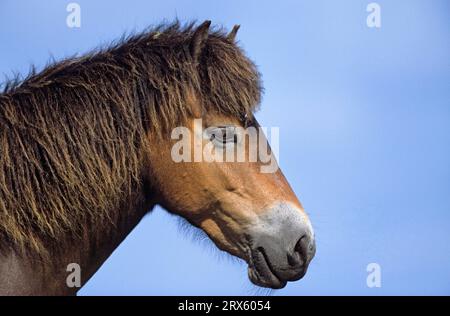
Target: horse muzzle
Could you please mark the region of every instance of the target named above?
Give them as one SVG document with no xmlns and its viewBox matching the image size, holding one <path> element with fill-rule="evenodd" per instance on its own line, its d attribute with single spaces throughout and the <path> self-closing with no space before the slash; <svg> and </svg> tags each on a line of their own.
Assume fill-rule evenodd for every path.
<svg viewBox="0 0 450 316">
<path fill-rule="evenodd" d="M 249 238 L 251 241 L 251 246 L 248 260 L 249 266 L 248 272 L 250 280 L 255 284 L 259 286 L 277 289 L 282 288 L 286 285 L 288 281 L 295 281 L 301 279 L 306 273 L 308 266 L 315 254 L 316 249 L 313 230 L 309 220 L 305 213 L 293 204 L 284 202 L 279 202 L 262 213 L 258 218 L 257 222 L 250 230 Z"/>
</svg>

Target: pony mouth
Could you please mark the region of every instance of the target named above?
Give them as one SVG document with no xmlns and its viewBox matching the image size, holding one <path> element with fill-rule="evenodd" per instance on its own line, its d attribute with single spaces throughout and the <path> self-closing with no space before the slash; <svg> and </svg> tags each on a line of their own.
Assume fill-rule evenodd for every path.
<svg viewBox="0 0 450 316">
<path fill-rule="evenodd" d="M 287 281 L 281 279 L 277 274 L 274 269 L 271 265 L 269 260 L 263 248 L 259 247 L 252 252 L 251 258 L 248 270 L 248 276 L 252 283 L 258 286 L 275 289 L 280 289 L 286 287 Z"/>
</svg>

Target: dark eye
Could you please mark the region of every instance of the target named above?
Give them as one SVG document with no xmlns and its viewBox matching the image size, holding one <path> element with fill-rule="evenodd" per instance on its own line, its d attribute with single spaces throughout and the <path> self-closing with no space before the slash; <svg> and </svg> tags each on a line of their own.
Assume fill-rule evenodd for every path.
<svg viewBox="0 0 450 316">
<path fill-rule="evenodd" d="M 237 143 L 238 137 L 237 139 L 236 128 L 233 126 L 218 126 L 220 127 L 210 128 L 208 131 L 209 141 L 213 141 L 217 144 L 221 145 L 225 145 L 231 143 Z"/>
</svg>

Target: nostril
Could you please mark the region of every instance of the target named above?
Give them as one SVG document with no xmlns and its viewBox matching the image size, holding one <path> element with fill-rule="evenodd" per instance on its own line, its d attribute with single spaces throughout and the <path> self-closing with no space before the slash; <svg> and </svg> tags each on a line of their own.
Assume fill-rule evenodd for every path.
<svg viewBox="0 0 450 316">
<path fill-rule="evenodd" d="M 304 251 L 303 240 L 307 238 L 306 234 L 305 236 L 304 234 L 297 242 L 292 252 L 293 253 L 288 253 L 288 257 L 287 257 L 289 265 L 294 266 L 298 266 L 303 265 L 303 264 L 305 260 L 305 256 L 306 252 Z"/>
<path fill-rule="evenodd" d="M 288 255 L 288 261 L 291 266 L 298 265 L 302 265 L 306 262 L 307 263 L 311 260 L 315 253 L 315 244 L 313 240 L 307 235 L 303 235 L 297 242 L 294 249 L 293 253 L 290 255 Z"/>
<path fill-rule="evenodd" d="M 300 253 L 295 250 L 294 251 L 293 253 L 288 253 L 287 258 L 288 264 L 291 266 L 297 266 L 301 264 L 302 262 L 301 256 Z"/>
<path fill-rule="evenodd" d="M 315 253 L 315 243 L 314 239 L 308 236 L 305 236 L 305 237 L 299 240 L 298 247 L 301 249 L 302 255 L 303 256 L 309 261 L 314 257 Z"/>
</svg>

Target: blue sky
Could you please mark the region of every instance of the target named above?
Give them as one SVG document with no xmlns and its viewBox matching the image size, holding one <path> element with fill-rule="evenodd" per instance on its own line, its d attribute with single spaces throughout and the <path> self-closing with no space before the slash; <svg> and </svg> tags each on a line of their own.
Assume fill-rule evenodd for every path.
<svg viewBox="0 0 450 316">
<path fill-rule="evenodd" d="M 182 21 L 211 19 L 213 23 L 230 28 L 235 24 L 242 24 L 237 39 L 262 72 L 266 92 L 257 118 L 263 126 L 280 126 L 280 166 L 311 217 L 317 236 L 317 254 L 305 278 L 273 293 L 273 295 L 354 294 L 368 295 L 395 294 L 450 294 L 450 5 L 448 1 L 377 1 L 381 7 L 381 29 L 368 28 L 366 22 L 368 1 L 114 1 L 77 1 L 81 6 L 81 29 L 71 29 L 66 26 L 66 6 L 70 1 L 52 0 L 1 0 L 0 5 L 0 74 L 26 73 L 32 63 L 42 68 L 52 55 L 57 59 L 86 51 L 117 38 L 126 31 L 140 30 L 146 26 L 177 17 Z M 80 295 L 107 294 L 119 295 L 176 294 L 243 295 L 259 293 L 247 280 L 246 265 L 229 259 L 205 241 L 193 241 L 190 235 L 179 228 L 178 219 L 157 207 L 136 228 L 81 291 Z M 368 288 L 366 266 L 372 262 L 381 264 L 382 288 Z"/>
</svg>

